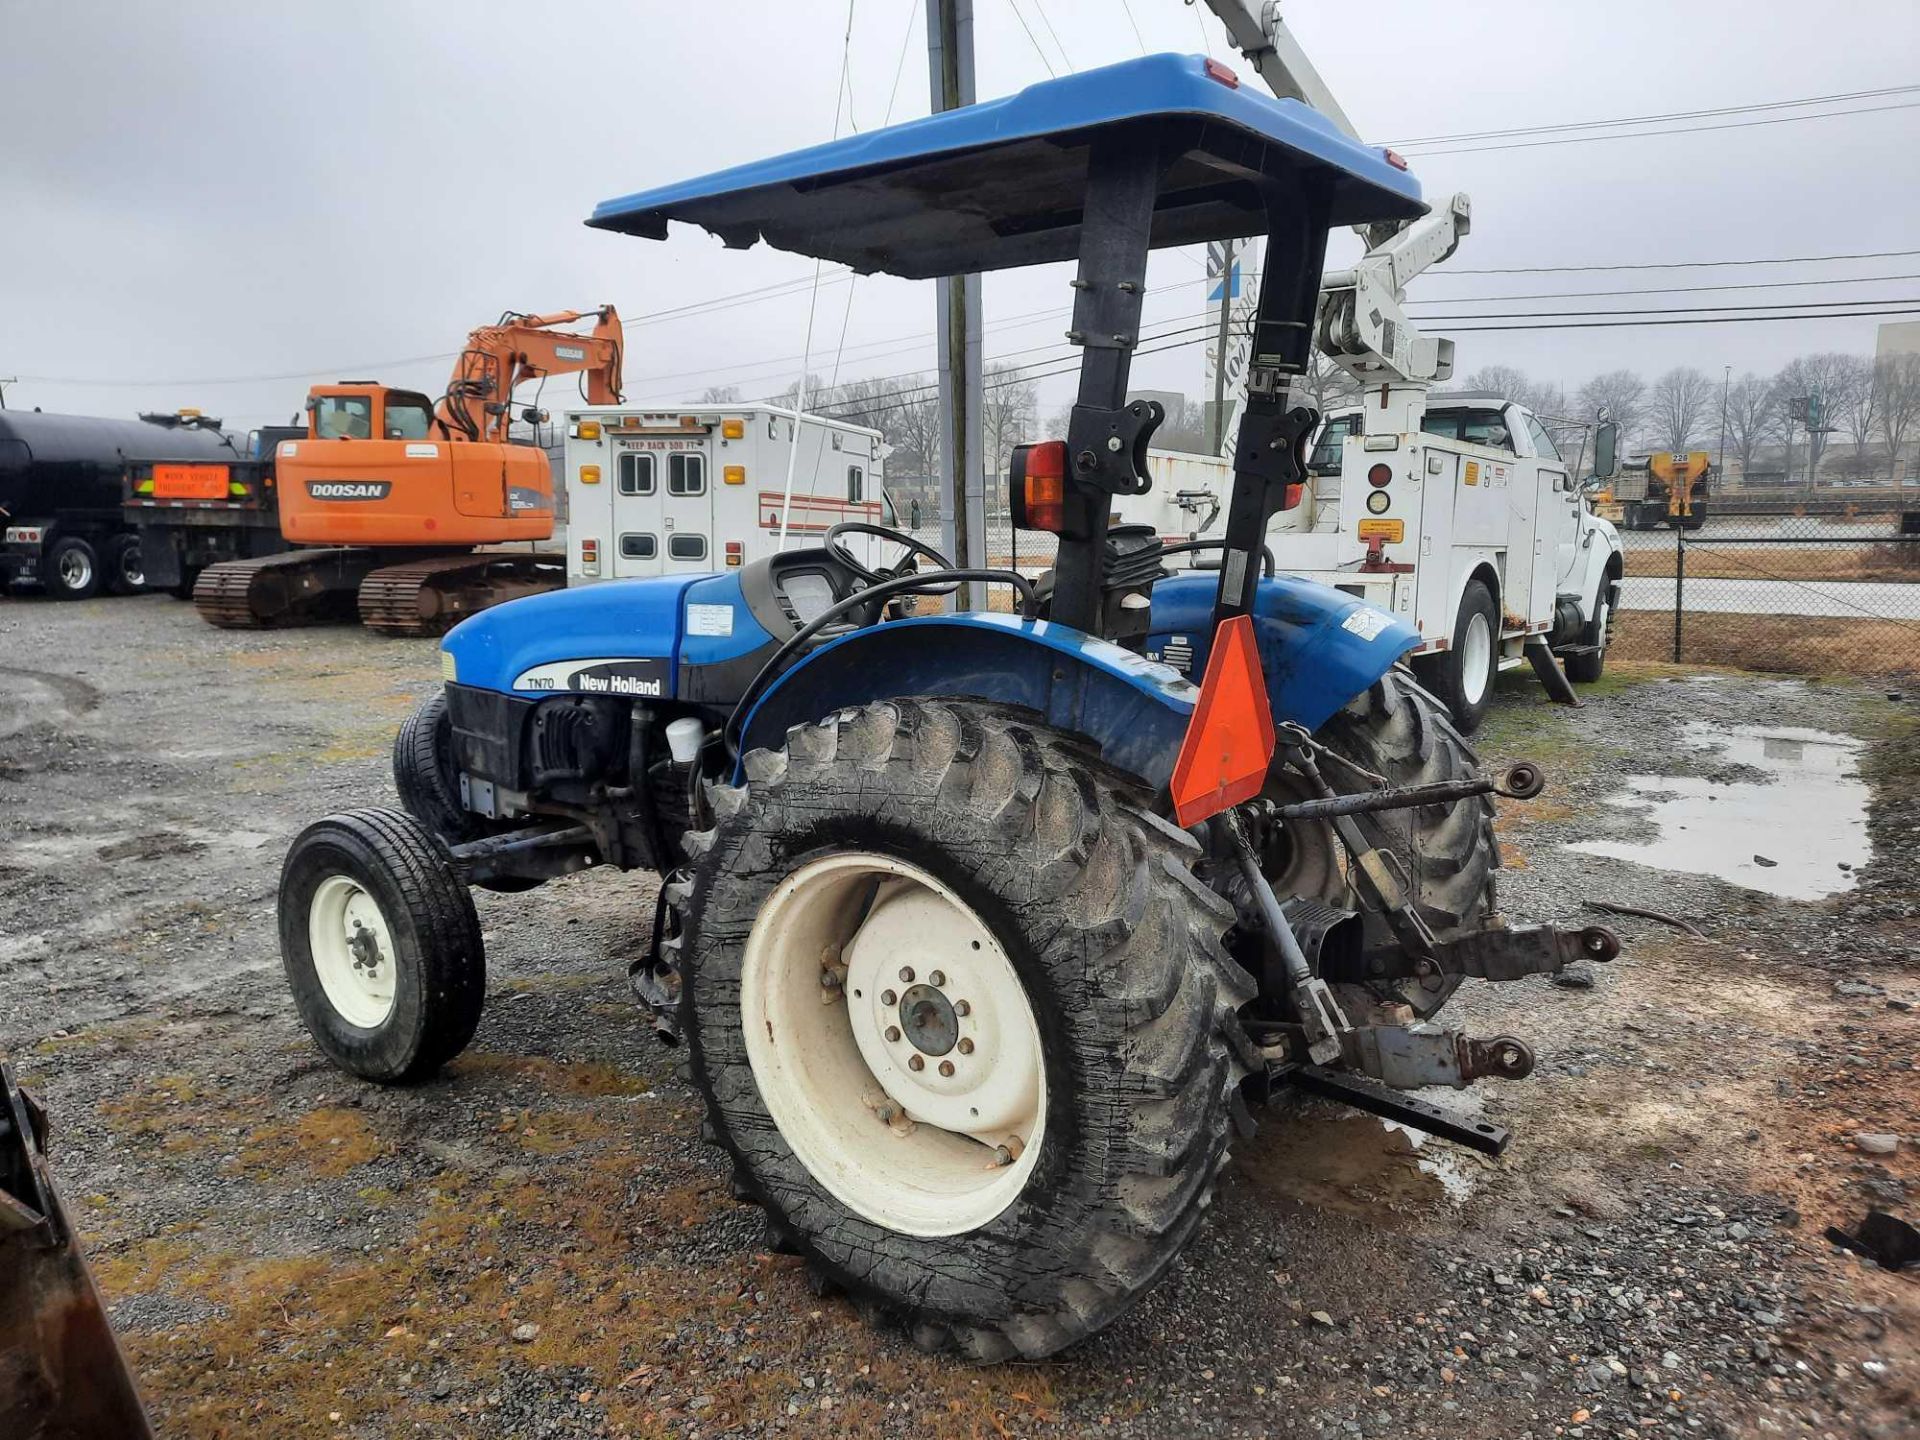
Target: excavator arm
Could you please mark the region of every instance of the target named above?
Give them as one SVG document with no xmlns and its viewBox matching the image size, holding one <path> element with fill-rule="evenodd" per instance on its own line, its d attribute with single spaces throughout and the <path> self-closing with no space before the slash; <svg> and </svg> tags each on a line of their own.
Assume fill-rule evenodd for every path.
<svg viewBox="0 0 1920 1440">
<path fill-rule="evenodd" d="M 610 304 L 592 312 L 565 311 L 544 315 L 506 314 L 498 323 L 471 331 L 435 416 L 453 438 L 502 442 L 507 439 L 514 389 L 523 382 L 549 376 L 584 373 L 587 401 L 595 405 L 620 404 L 623 331 L 617 312 Z M 558 328 L 591 318 L 596 322 L 590 334 L 582 334 Z"/>
</svg>

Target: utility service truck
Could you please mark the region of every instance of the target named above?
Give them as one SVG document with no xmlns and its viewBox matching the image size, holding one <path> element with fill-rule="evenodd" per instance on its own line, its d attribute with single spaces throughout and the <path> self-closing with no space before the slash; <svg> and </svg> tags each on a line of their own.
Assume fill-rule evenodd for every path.
<svg viewBox="0 0 1920 1440">
<path fill-rule="evenodd" d="M 609 580 L 732 570 L 777 552 L 785 541 L 811 545 L 837 524 L 897 525 L 884 488 L 884 444 L 877 430 L 767 404 L 735 404 L 678 410 L 597 407 L 568 413 L 562 464 L 568 500 L 567 582 L 571 586 Z M 864 561 L 868 540 L 857 537 L 851 543 Z"/>
<path fill-rule="evenodd" d="M 1284 516 L 1268 542 L 1281 569 L 1354 593 L 1412 625 L 1422 638 L 1413 653 L 1415 670 L 1468 731 L 1477 726 L 1491 698 L 1494 674 L 1530 658 L 1551 671 L 1555 656 L 1565 658 L 1567 677 L 1584 683 L 1600 678 L 1624 555 L 1615 528 L 1595 513 L 1588 494 L 1541 420 L 1525 407 L 1493 394 L 1450 393 L 1429 398 L 1420 410 L 1370 426 L 1366 405 L 1329 416 L 1309 463 L 1311 500 Z"/>
</svg>

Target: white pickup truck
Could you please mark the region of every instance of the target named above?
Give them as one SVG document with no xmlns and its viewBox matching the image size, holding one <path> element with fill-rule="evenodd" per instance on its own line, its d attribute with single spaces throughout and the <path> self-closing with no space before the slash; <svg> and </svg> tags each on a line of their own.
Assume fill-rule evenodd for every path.
<svg viewBox="0 0 1920 1440">
<path fill-rule="evenodd" d="M 1464 731 L 1476 727 L 1489 703 L 1495 671 L 1520 665 L 1532 644 L 1564 659 L 1568 678 L 1587 683 L 1600 677 L 1624 561 L 1615 527 L 1594 513 L 1587 488 L 1539 420 L 1528 409 L 1494 394 L 1430 393 L 1419 432 L 1367 434 L 1360 407 L 1330 413 L 1308 464 L 1313 479 L 1301 505 L 1278 516 L 1268 541 L 1280 570 L 1336 585 L 1410 621 L 1424 637 L 1413 661 L 1422 682 L 1446 701 Z"/>
</svg>

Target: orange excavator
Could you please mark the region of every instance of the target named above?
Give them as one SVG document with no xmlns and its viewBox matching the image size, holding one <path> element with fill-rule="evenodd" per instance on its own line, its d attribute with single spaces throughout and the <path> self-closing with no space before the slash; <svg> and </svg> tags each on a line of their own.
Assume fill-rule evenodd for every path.
<svg viewBox="0 0 1920 1440">
<path fill-rule="evenodd" d="M 477 547 L 550 540 L 554 525 L 553 483 L 547 454 L 538 447 L 508 442 L 516 386 L 545 377 L 582 373 L 587 404 L 621 403 L 622 327 L 613 306 L 530 316 L 511 312 L 470 334 L 441 400 L 363 380 L 313 387 L 306 401 L 306 435 L 277 444 L 270 478 L 282 538 L 304 549 L 207 565 L 192 588 L 195 606 L 207 621 L 223 628 L 268 628 L 338 618 L 352 606 L 367 626 L 391 634 L 438 635 L 467 615 L 506 600 L 565 585 L 564 555 L 531 549 L 497 550 Z M 591 317 L 591 334 L 561 329 Z M 521 417 L 537 424 L 544 416 L 530 407 Z"/>
</svg>

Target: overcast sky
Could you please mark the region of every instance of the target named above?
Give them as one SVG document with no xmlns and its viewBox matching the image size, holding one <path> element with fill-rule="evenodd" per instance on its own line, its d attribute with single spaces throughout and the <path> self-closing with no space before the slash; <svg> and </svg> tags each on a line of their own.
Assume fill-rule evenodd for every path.
<svg viewBox="0 0 1920 1440">
<path fill-rule="evenodd" d="M 809 324 L 807 290 L 677 319 L 648 314 L 812 273 L 811 261 L 765 249 L 728 253 L 701 232 L 679 229 L 665 245 L 583 229 L 596 201 L 828 138 L 834 131 L 845 3 L 439 0 L 172 0 L 0 0 L 0 370 L 11 406 L 108 415 L 193 404 L 242 426 L 286 419 L 314 380 L 362 376 L 439 392 L 451 353 L 469 328 L 502 312 L 618 305 L 627 318 L 629 398 L 667 402 L 725 382 L 765 394 L 793 378 Z M 1366 138 L 1381 141 L 1775 101 L 1920 81 L 1920 3 L 1856 0 L 1825 6 L 1758 0 L 1522 0 L 1518 3 L 1290 0 L 1288 20 Z M 1414 160 L 1429 199 L 1468 190 L 1476 226 L 1450 267 L 1596 265 L 1920 249 L 1920 108 L 1840 118 Z M 1006 94 L 1059 71 L 1123 60 L 1146 50 L 1210 51 L 1247 72 L 1204 7 L 1150 0 L 977 0 L 979 94 Z M 1508 363 L 1571 385 L 1612 366 L 1770 369 L 1809 349 L 1872 350 L 1875 320 L 1459 336 L 1460 370 Z M 815 303 L 812 369 L 849 379 L 931 366 L 932 285 L 867 279 L 824 285 Z M 925 114 L 928 102 L 921 0 L 855 0 L 844 130 Z M 1562 275 L 1446 275 L 1444 266 L 1416 285 L 1414 299 L 1920 273 L 1916 257 L 1765 269 Z M 1068 298 L 1062 270 L 989 276 L 987 352 L 1043 364 L 1059 353 Z M 1201 309 L 1200 262 L 1192 252 L 1161 252 L 1150 270 L 1149 320 L 1186 317 Z M 1724 302 L 1920 296 L 1920 280 L 1713 296 Z M 1201 350 L 1141 358 L 1135 384 L 1200 392 Z M 1581 302 L 1530 301 L 1484 310 L 1576 308 Z M 1588 301 L 1593 307 L 1679 303 L 1655 298 Z M 1853 103 L 1862 108 L 1919 101 L 1915 93 Z M 1057 379 L 1044 391 L 1047 411 L 1068 396 Z"/>
</svg>

